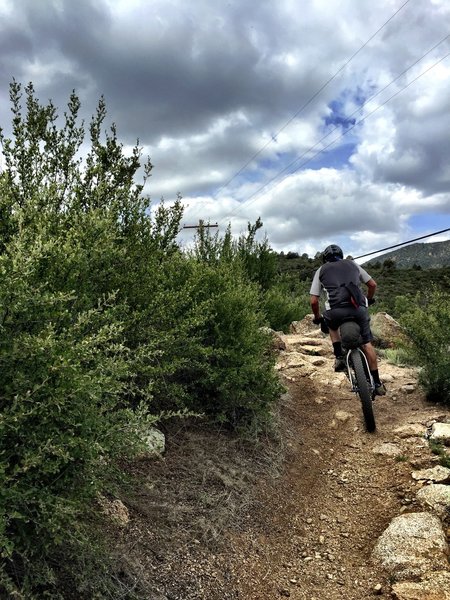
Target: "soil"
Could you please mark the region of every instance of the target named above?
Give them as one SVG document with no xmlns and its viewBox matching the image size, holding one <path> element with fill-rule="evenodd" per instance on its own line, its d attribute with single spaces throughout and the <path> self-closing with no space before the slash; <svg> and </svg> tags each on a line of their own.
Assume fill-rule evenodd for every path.
<svg viewBox="0 0 450 600">
<path fill-rule="evenodd" d="M 374 545 L 393 517 L 405 511 L 417 511 L 415 492 L 420 485 L 411 478 L 411 470 L 430 466 L 437 460 L 423 437 L 399 437 L 393 430 L 408 423 L 420 423 L 425 431 L 434 419 L 441 420 L 449 416 L 449 410 L 426 402 L 417 382 L 417 371 L 380 362 L 380 373 L 390 380 L 387 395 L 376 399 L 374 406 L 377 429 L 372 435 L 365 431 L 359 404 L 344 375 L 334 373 L 332 356 L 307 356 L 317 365 L 312 369 L 285 367 L 289 350 L 280 354 L 280 374 L 287 388 L 275 418 L 278 427 L 258 443 L 243 440 L 225 431 L 213 431 L 201 422 L 170 423 L 166 429 L 166 451 L 162 459 L 142 459 L 129 467 L 139 482 L 138 491 L 123 499 L 130 513 L 130 523 L 115 532 L 123 569 L 149 600 L 266 600 L 287 597 L 297 600 L 364 600 L 371 597 L 391 598 L 390 583 L 386 575 L 371 558 Z M 396 456 L 376 453 L 382 443 L 393 443 L 401 450 Z"/>
</svg>

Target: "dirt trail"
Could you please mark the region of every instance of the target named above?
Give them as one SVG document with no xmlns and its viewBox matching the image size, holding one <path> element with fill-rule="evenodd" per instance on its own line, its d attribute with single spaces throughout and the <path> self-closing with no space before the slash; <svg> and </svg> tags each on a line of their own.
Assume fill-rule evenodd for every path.
<svg viewBox="0 0 450 600">
<path fill-rule="evenodd" d="M 425 439 L 418 437 L 400 438 L 393 430 L 408 423 L 428 424 L 449 411 L 425 402 L 419 389 L 412 390 L 407 384 L 416 384 L 416 373 L 410 369 L 391 366 L 381 361 L 379 371 L 389 379 L 387 396 L 378 398 L 375 403 L 377 430 L 373 435 L 365 432 L 358 400 L 351 392 L 344 374 L 334 374 L 332 357 L 303 354 L 296 345 L 296 336 L 287 336 L 288 350 L 280 356 L 281 372 L 288 389 L 281 408 L 281 427 L 283 442 L 279 449 L 278 476 L 274 476 L 273 461 L 259 462 L 255 455 L 246 455 L 219 436 L 201 451 L 202 435 L 188 430 L 170 435 L 166 458 L 157 466 L 144 465 L 152 489 L 127 502 L 132 511 L 132 525 L 122 537 L 132 566 L 137 574 L 153 584 L 153 591 L 147 598 L 154 600 L 222 600 L 226 599 L 265 600 L 287 597 L 297 600 L 364 600 L 371 597 L 391 598 L 389 581 L 371 560 L 371 553 L 376 541 L 393 517 L 405 511 L 416 510 L 414 497 L 419 485 L 410 478 L 412 469 L 430 466 L 435 460 Z M 376 452 L 383 443 L 395 443 L 401 451 L 396 457 Z M 235 498 L 235 513 L 227 509 Z"/>
<path fill-rule="evenodd" d="M 231 536 L 233 548 L 242 561 L 238 573 L 240 597 L 263 600 L 284 596 L 299 600 L 364 600 L 376 592 L 379 597 L 390 598 L 389 585 L 383 573 L 373 565 L 370 557 L 374 544 L 394 516 L 412 505 L 414 483 L 410 476 L 411 470 L 430 460 L 429 451 L 424 441 L 415 438 L 398 458 L 373 453 L 375 447 L 396 441 L 392 430 L 408 422 L 427 422 L 436 415 L 436 410 L 424 406 L 419 395 L 400 395 L 392 401 L 392 392 L 412 381 L 411 373 L 398 371 L 389 396 L 376 400 L 377 433 L 368 435 L 364 430 L 357 400 L 344 387 L 326 391 L 319 384 L 292 383 L 287 416 L 291 422 L 293 437 L 283 476 L 278 481 L 262 485 L 265 500 L 250 532 Z M 341 415 L 345 423 L 334 418 L 338 410 L 352 415 Z"/>
</svg>

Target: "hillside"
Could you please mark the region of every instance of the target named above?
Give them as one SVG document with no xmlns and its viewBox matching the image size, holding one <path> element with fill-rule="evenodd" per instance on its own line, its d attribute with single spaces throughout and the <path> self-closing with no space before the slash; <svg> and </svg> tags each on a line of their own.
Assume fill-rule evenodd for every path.
<svg viewBox="0 0 450 600">
<path fill-rule="evenodd" d="M 392 260 L 397 268 L 411 268 L 419 266 L 424 269 L 442 268 L 450 265 L 450 240 L 431 243 L 416 243 L 382 255 L 365 262 L 363 266 L 368 266 L 383 262 L 387 260 Z"/>
</svg>

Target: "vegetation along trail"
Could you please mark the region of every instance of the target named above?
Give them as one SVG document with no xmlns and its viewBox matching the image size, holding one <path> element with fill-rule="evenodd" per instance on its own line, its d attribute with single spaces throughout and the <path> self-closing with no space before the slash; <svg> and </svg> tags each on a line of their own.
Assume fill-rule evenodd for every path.
<svg viewBox="0 0 450 600">
<path fill-rule="evenodd" d="M 286 597 L 302 600 L 361 600 L 372 597 L 392 598 L 391 579 L 371 557 L 377 540 L 395 516 L 411 511 L 419 512 L 414 493 L 422 485 L 410 477 L 414 469 L 429 467 L 436 462 L 424 434 L 433 421 L 447 418 L 450 411 L 424 401 L 414 369 L 391 365 L 382 360 L 380 366 L 389 390 L 388 396 L 376 398 L 377 432 L 372 434 L 365 433 L 358 399 L 349 390 L 348 382 L 342 373 L 335 374 L 328 341 L 310 326 L 307 318 L 300 324 L 303 329 L 298 333 L 280 337 L 286 348 L 281 351 L 277 367 L 288 388 L 279 415 L 281 438 L 277 452 L 263 465 L 259 456 L 242 456 L 217 438 L 216 442 L 191 433 L 174 435 L 184 439 L 180 447 L 169 447 L 165 466 L 177 480 L 178 497 L 164 507 L 171 514 L 161 526 L 166 532 L 165 539 L 159 538 L 160 556 L 143 558 L 143 524 L 155 496 L 140 499 L 138 509 L 141 521 L 137 523 L 131 560 L 140 563 L 141 573 L 150 568 L 157 583 L 154 597 L 166 599 L 223 598 L 262 600 Z M 206 498 L 203 516 L 196 514 L 188 498 L 195 493 Z M 223 488 L 221 500 L 215 503 L 218 486 Z M 236 484 L 237 472 L 249 482 Z M 206 448 L 206 454 L 198 455 L 198 444 Z M 191 452 L 189 466 L 181 456 Z M 203 472 L 203 479 L 194 473 L 196 468 Z M 206 518 L 211 526 L 197 524 Z M 170 529 L 169 520 L 178 525 Z"/>
</svg>

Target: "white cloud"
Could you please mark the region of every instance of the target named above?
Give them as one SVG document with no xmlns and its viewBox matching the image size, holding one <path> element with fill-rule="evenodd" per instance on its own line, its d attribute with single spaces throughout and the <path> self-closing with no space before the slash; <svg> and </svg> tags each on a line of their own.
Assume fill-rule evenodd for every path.
<svg viewBox="0 0 450 600">
<path fill-rule="evenodd" d="M 202 218 L 218 221 L 222 229 L 231 221 L 233 232 L 243 231 L 247 222 L 261 216 L 270 241 L 276 249 L 314 252 L 338 238 L 355 255 L 394 238 L 397 242 L 414 233 L 421 215 L 443 227 L 450 222 L 450 83 L 448 58 L 414 81 L 450 50 L 450 37 L 417 64 L 409 68 L 449 32 L 450 4 L 445 0 L 431 0 L 427 3 L 409 2 L 390 20 L 403 1 L 382 0 L 378 3 L 318 0 L 298 7 L 297 0 L 224 2 L 207 0 L 182 1 L 106 0 L 49 0 L 44 4 L 29 0 L 18 3 L 0 0 L 0 125 L 8 128 L 7 87 L 13 76 L 25 83 L 32 78 L 40 99 L 52 98 L 62 113 L 72 88 L 80 94 L 85 118 L 89 119 L 101 94 L 105 95 L 109 114 L 126 146 L 138 139 L 155 166 L 146 189 L 157 202 L 161 196 L 171 201 L 179 191 L 186 199 L 186 222 Z M 349 117 L 362 121 L 349 130 Z M 380 93 L 363 107 L 365 99 Z M 381 91 L 406 70 L 400 78 Z"/>
</svg>

